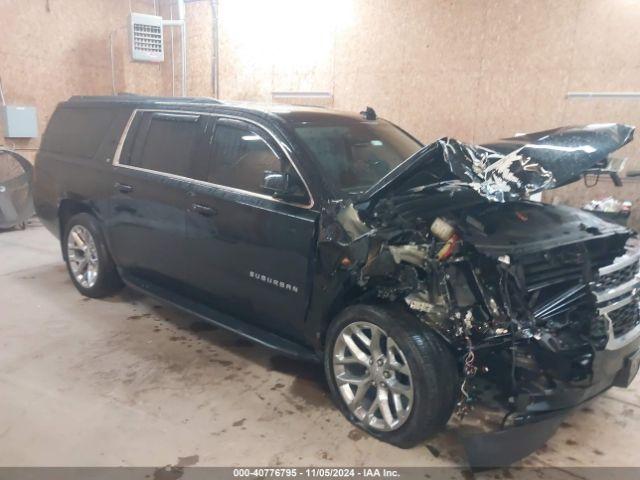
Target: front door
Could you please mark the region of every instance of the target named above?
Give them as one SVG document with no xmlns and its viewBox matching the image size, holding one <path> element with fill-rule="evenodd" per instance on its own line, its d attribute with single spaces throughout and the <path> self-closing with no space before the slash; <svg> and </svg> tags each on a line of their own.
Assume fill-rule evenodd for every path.
<svg viewBox="0 0 640 480">
<path fill-rule="evenodd" d="M 311 270 L 314 260 L 317 213 L 310 208 L 310 198 L 302 199 L 300 203 L 283 202 L 265 193 L 261 187 L 265 171 L 284 171 L 298 175 L 271 135 L 257 125 L 247 121 L 218 118 L 215 123 L 206 178 L 195 186 L 186 221 L 188 248 L 190 252 L 190 277 L 202 300 L 212 303 L 219 309 L 282 335 L 295 339 L 303 338 L 303 324 L 311 290 Z"/>
<path fill-rule="evenodd" d="M 114 182 L 107 230 L 109 243 L 117 264 L 127 272 L 165 287 L 175 287 L 184 282 L 188 252 L 185 243 L 185 213 L 191 198 L 193 167 L 194 160 L 201 148 L 208 148 L 207 130 L 209 117 L 203 114 L 148 112 L 137 112 L 119 158 L 114 168 Z"/>
</svg>

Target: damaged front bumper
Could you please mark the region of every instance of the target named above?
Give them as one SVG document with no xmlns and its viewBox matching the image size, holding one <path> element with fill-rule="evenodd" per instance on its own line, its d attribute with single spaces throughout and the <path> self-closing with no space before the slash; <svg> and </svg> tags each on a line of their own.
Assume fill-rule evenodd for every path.
<svg viewBox="0 0 640 480">
<path fill-rule="evenodd" d="M 611 386 L 627 387 L 637 374 L 640 363 L 640 337 L 620 350 L 599 352 L 593 366 L 598 370 L 599 380 L 587 388 L 564 386 L 547 395 L 533 395 L 521 394 L 515 403 L 524 406 L 523 410 L 508 414 L 511 421 L 511 426 L 491 431 L 466 435 L 462 432 L 460 436 L 470 467 L 475 468 L 487 468 L 507 466 L 529 455 L 545 445 L 548 439 L 553 436 L 560 425 L 570 413 L 582 404 L 607 390 Z"/>
<path fill-rule="evenodd" d="M 508 466 L 532 453 L 544 445 L 547 440 L 554 434 L 570 411 L 566 410 L 537 416 L 535 420 L 521 425 L 495 431 L 465 436 L 461 434 L 461 440 L 470 466 L 475 469 L 490 468 Z"/>
<path fill-rule="evenodd" d="M 565 418 L 578 407 L 612 387 L 628 387 L 637 375 L 640 365 L 640 335 L 636 333 L 634 339 L 627 336 L 625 345 L 620 344 L 619 337 L 613 339 L 613 345 L 619 348 L 606 348 L 593 354 L 589 364 L 590 377 L 566 381 L 556 381 L 553 389 L 531 393 L 528 385 L 519 385 L 520 393 L 508 399 L 510 404 L 503 407 L 504 416 L 502 426 L 491 431 L 485 431 L 481 433 L 465 434 L 462 428 L 460 437 L 471 468 L 485 468 L 507 466 L 527 456 L 543 446 L 554 434 Z"/>
</svg>

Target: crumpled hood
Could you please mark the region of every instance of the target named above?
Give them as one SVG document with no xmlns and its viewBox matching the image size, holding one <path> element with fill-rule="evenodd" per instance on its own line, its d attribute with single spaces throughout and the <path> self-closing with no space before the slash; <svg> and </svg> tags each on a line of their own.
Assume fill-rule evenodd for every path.
<svg viewBox="0 0 640 480">
<path fill-rule="evenodd" d="M 631 141 L 635 127 L 621 124 L 592 124 L 583 126 L 565 127 L 522 135 L 485 145 L 471 145 L 449 138 L 444 138 L 424 147 L 406 160 L 363 194 L 361 200 L 371 200 L 389 193 L 406 191 L 410 189 L 448 182 L 453 182 L 470 187 L 484 197 L 492 201 L 502 202 L 519 199 L 527 195 L 561 186 L 576 180 L 586 171 L 603 165 L 608 155 Z"/>
</svg>

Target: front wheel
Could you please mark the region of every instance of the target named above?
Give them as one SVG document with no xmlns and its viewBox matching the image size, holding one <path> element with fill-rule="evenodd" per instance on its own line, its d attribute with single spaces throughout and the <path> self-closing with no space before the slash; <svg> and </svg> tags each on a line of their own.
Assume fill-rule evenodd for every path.
<svg viewBox="0 0 640 480">
<path fill-rule="evenodd" d="M 97 220 L 91 214 L 81 213 L 70 218 L 66 225 L 63 242 L 64 254 L 69 274 L 75 286 L 83 295 L 94 298 L 101 298 L 112 294 L 121 289 L 123 285 L 120 279 L 113 261 L 107 248 Z"/>
<path fill-rule="evenodd" d="M 378 306 L 356 305 L 346 309 L 333 321 L 328 330 L 325 352 L 325 371 L 333 398 L 344 415 L 353 423 L 379 439 L 407 449 L 428 438 L 442 429 L 452 413 L 458 389 L 458 372 L 454 357 L 448 348 L 437 335 L 426 327 L 416 318 L 400 308 Z"/>
</svg>

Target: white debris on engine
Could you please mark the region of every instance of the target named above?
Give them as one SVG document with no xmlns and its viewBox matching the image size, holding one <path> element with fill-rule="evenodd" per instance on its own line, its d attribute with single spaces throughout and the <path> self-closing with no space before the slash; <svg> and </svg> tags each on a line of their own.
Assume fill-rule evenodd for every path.
<svg viewBox="0 0 640 480">
<path fill-rule="evenodd" d="M 390 245 L 388 248 L 395 262 L 398 263 L 404 262 L 415 265 L 420 267 L 424 265 L 428 250 L 426 245 L 408 244 L 407 245 L 395 246 Z"/>
</svg>

